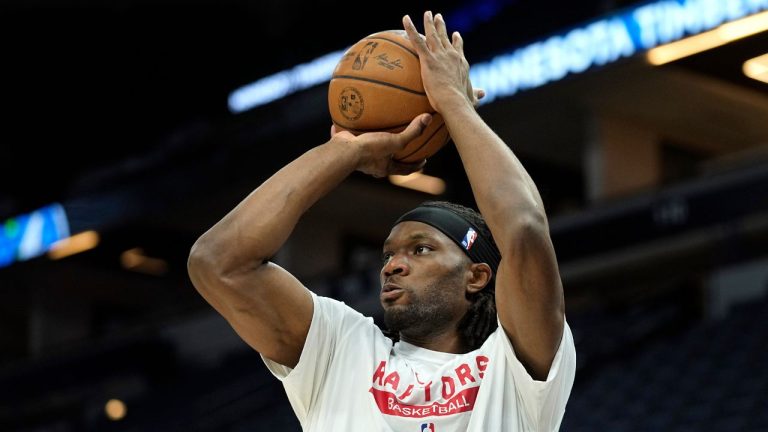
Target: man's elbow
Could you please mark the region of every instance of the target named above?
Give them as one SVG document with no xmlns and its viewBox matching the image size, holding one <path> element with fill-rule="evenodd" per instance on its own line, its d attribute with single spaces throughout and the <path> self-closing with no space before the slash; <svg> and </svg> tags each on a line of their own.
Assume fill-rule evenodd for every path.
<svg viewBox="0 0 768 432">
<path fill-rule="evenodd" d="M 208 239 L 203 235 L 194 243 L 190 251 L 187 262 L 188 273 L 193 282 L 207 280 L 211 278 L 215 278 L 220 280 L 225 279 L 226 275 L 231 272 L 233 260 L 229 257 L 224 248 L 217 246 L 215 241 Z M 196 287 L 199 283 L 195 283 Z"/>
<path fill-rule="evenodd" d="M 187 265 L 190 276 L 201 273 L 209 275 L 214 275 L 221 279 L 251 271 L 268 261 L 258 256 L 253 256 L 247 253 L 241 248 L 224 242 L 216 238 L 211 238 L 208 234 L 204 234 L 195 242 L 190 251 Z"/>
<path fill-rule="evenodd" d="M 528 245 L 541 243 L 545 244 L 550 243 L 550 239 L 549 228 L 547 218 L 544 212 L 537 209 L 526 209 L 515 212 L 505 225 L 505 230 L 502 235 L 501 244 L 507 245 L 511 248 L 516 249 L 520 245 Z"/>
<path fill-rule="evenodd" d="M 218 276 L 220 277 L 220 268 L 217 262 L 210 246 L 201 237 L 193 245 L 188 256 L 187 263 L 187 268 L 188 274 L 193 284 L 198 291 L 203 290 L 206 285 L 205 280 Z"/>
</svg>

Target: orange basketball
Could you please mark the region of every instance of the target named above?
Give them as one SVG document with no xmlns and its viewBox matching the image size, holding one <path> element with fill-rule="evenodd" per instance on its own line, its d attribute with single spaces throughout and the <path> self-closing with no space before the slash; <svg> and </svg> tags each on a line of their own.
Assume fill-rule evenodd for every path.
<svg viewBox="0 0 768 432">
<path fill-rule="evenodd" d="M 375 131 L 400 132 L 418 115 L 427 112 L 433 115 L 432 121 L 423 133 L 404 149 L 394 155 L 395 159 L 404 162 L 417 162 L 431 156 L 446 144 L 449 138 L 448 131 L 440 114 L 436 113 L 428 100 L 422 84 L 419 59 L 412 47 L 404 30 L 390 30 L 372 34 L 362 39 L 347 50 L 337 65 L 329 85 L 328 100 L 330 115 L 338 130 L 346 130 L 356 135 L 361 133 Z"/>
</svg>

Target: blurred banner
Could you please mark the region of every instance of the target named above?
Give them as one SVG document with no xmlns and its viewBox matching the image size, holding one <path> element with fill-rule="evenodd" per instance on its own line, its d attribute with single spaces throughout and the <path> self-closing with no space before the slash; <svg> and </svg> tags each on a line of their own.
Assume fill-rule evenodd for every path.
<svg viewBox="0 0 768 432">
<path fill-rule="evenodd" d="M 41 255 L 50 250 L 54 243 L 69 236 L 69 227 L 67 217 L 62 204 L 55 203 L 32 212 L 7 219 L 0 228 L 0 267 L 5 267 L 17 261 L 24 261 Z"/>
</svg>

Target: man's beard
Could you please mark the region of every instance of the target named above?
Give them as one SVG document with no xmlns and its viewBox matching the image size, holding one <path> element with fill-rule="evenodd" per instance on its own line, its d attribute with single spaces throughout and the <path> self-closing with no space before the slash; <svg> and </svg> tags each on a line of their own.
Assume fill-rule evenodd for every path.
<svg viewBox="0 0 768 432">
<path fill-rule="evenodd" d="M 411 339 L 421 339 L 440 332 L 453 325 L 455 318 L 450 296 L 456 295 L 458 290 L 456 285 L 463 270 L 462 266 L 458 266 L 453 271 L 424 288 L 417 297 L 414 291 L 409 289 L 409 297 L 410 303 L 403 305 L 393 305 L 385 309 L 384 320 L 389 332 L 400 333 Z"/>
</svg>

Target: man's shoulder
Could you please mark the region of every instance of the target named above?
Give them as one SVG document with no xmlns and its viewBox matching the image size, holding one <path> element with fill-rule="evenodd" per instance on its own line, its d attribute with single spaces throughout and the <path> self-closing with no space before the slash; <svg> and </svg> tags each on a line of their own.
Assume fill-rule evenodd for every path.
<svg viewBox="0 0 768 432">
<path fill-rule="evenodd" d="M 366 318 L 370 318 L 360 312 L 354 307 L 346 303 L 345 301 L 331 297 L 316 294 L 312 293 L 316 305 L 322 308 L 336 310 L 342 313 L 348 313 L 360 316 Z"/>
<path fill-rule="evenodd" d="M 343 301 L 335 298 L 313 294 L 316 311 L 321 314 L 340 323 L 348 324 L 357 323 L 363 325 L 369 325 L 378 329 L 378 327 L 375 323 L 373 318 L 360 312 L 359 310 Z"/>
</svg>

